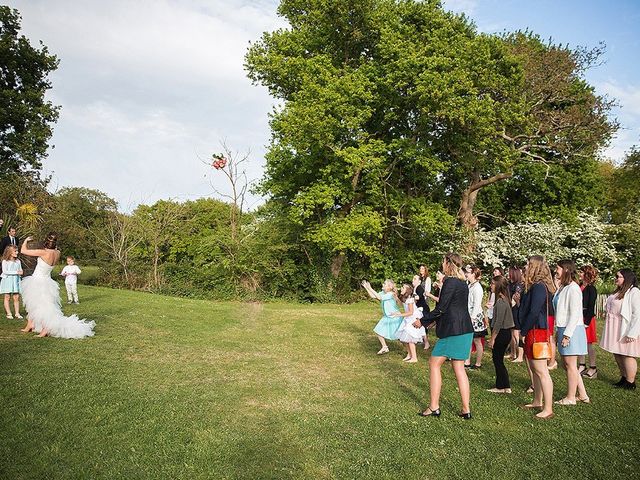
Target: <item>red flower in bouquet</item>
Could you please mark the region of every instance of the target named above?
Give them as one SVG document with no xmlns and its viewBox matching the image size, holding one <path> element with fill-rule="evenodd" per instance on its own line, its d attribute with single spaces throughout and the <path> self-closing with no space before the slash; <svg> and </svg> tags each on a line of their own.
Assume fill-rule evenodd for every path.
<svg viewBox="0 0 640 480">
<path fill-rule="evenodd" d="M 217 170 L 223 169 L 226 165 L 227 163 L 227 159 L 223 156 L 219 154 L 215 154 L 212 156 L 214 160 L 211 165 Z"/>
</svg>

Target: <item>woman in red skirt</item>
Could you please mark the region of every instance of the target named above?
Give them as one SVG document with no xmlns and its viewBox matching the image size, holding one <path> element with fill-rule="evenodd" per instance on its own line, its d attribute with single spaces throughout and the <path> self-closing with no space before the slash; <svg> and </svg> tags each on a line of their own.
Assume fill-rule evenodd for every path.
<svg viewBox="0 0 640 480">
<path fill-rule="evenodd" d="M 589 368 L 586 369 L 585 356 L 579 356 L 579 372 L 586 378 L 593 379 L 597 377 L 596 358 L 595 344 L 597 343 L 595 309 L 597 297 L 597 291 L 594 285 L 598 277 L 598 272 L 592 265 L 584 265 L 579 272 L 580 286 L 583 293 L 583 318 L 586 329 L 587 341 L 587 348 L 589 363 Z"/>
<path fill-rule="evenodd" d="M 553 417 L 553 383 L 547 365 L 547 358 L 535 358 L 533 352 L 533 344 L 537 342 L 549 342 L 548 322 L 549 304 L 549 295 L 556 291 L 548 264 L 542 256 L 536 255 L 529 258 L 524 279 L 524 287 L 519 314 L 520 318 L 521 333 L 525 338 L 524 353 L 532 375 L 534 397 L 532 402 L 524 407 L 540 411 L 535 417 L 539 419 L 548 419 Z"/>
</svg>

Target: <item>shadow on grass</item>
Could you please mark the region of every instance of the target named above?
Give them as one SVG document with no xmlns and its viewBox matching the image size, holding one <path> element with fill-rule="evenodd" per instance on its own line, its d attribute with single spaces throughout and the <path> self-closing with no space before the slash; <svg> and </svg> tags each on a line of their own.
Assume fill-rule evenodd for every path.
<svg viewBox="0 0 640 480">
<path fill-rule="evenodd" d="M 415 384 L 415 376 L 413 371 L 414 367 L 422 368 L 426 365 L 428 368 L 428 357 L 421 356 L 418 364 L 404 364 L 399 356 L 396 363 L 393 359 L 383 358 L 389 355 L 398 355 L 399 352 L 405 353 L 404 347 L 401 342 L 396 340 L 392 341 L 387 340 L 390 352 L 380 358 L 381 361 L 376 363 L 377 367 L 389 380 L 395 384 L 396 388 L 401 395 L 419 405 L 424 402 L 423 396 L 418 394 L 415 390 L 406 385 L 414 384 L 418 389 L 421 386 Z M 375 353 L 380 347 L 378 340 L 374 333 L 365 327 L 356 327 L 350 326 L 349 331 L 357 336 L 358 340 L 359 350 L 367 355 L 375 355 Z"/>
<path fill-rule="evenodd" d="M 243 479 L 247 478 L 260 479 L 296 479 L 310 475 L 317 478 L 319 472 L 305 472 L 305 465 L 307 461 L 306 446 L 295 442 L 296 437 L 289 429 L 285 428 L 287 424 L 286 420 L 270 416 L 248 422 L 242 429 L 242 434 L 238 440 L 227 445 L 228 451 L 225 463 L 227 472 L 231 478 Z"/>
</svg>

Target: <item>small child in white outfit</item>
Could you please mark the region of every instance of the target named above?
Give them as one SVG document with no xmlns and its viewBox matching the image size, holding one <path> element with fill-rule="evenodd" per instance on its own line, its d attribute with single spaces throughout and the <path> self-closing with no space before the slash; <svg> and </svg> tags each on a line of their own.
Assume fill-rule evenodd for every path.
<svg viewBox="0 0 640 480">
<path fill-rule="evenodd" d="M 63 269 L 60 274 L 60 275 L 65 277 L 65 285 L 69 304 L 73 303 L 77 304 L 79 303 L 77 289 L 77 277 L 81 272 L 80 268 L 75 264 L 75 260 L 73 256 L 68 256 L 66 260 L 67 264 Z"/>
<path fill-rule="evenodd" d="M 423 317 L 423 313 L 415 305 L 415 301 L 413 297 L 413 286 L 408 284 L 404 284 L 399 295 L 399 299 L 403 302 L 405 311 L 404 313 L 394 313 L 393 316 L 400 316 L 404 317 L 404 321 L 398 329 L 397 332 L 398 339 L 407 347 L 407 355 L 402 361 L 409 363 L 415 363 L 418 361 L 416 351 L 416 343 L 422 340 L 423 334 L 421 329 L 413 326 L 414 321 Z"/>
</svg>

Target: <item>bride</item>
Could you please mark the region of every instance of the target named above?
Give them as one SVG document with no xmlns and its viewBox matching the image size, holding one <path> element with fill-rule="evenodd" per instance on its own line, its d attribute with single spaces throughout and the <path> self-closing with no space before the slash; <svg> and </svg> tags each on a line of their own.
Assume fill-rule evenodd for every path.
<svg viewBox="0 0 640 480">
<path fill-rule="evenodd" d="M 51 271 L 60 258 L 60 251 L 56 248 L 58 236 L 54 233 L 48 233 L 42 249 L 29 249 L 28 244 L 33 238 L 27 236 L 21 248 L 21 253 L 29 256 L 38 257 L 36 267 L 32 275 L 22 280 L 22 295 L 27 314 L 27 326 L 20 331 L 26 332 L 35 331 L 41 337 L 48 336 L 66 338 L 81 338 L 94 335 L 93 329 L 96 322 L 83 320 L 74 315 L 67 317 L 62 314 L 58 283 L 51 278 Z"/>
</svg>

